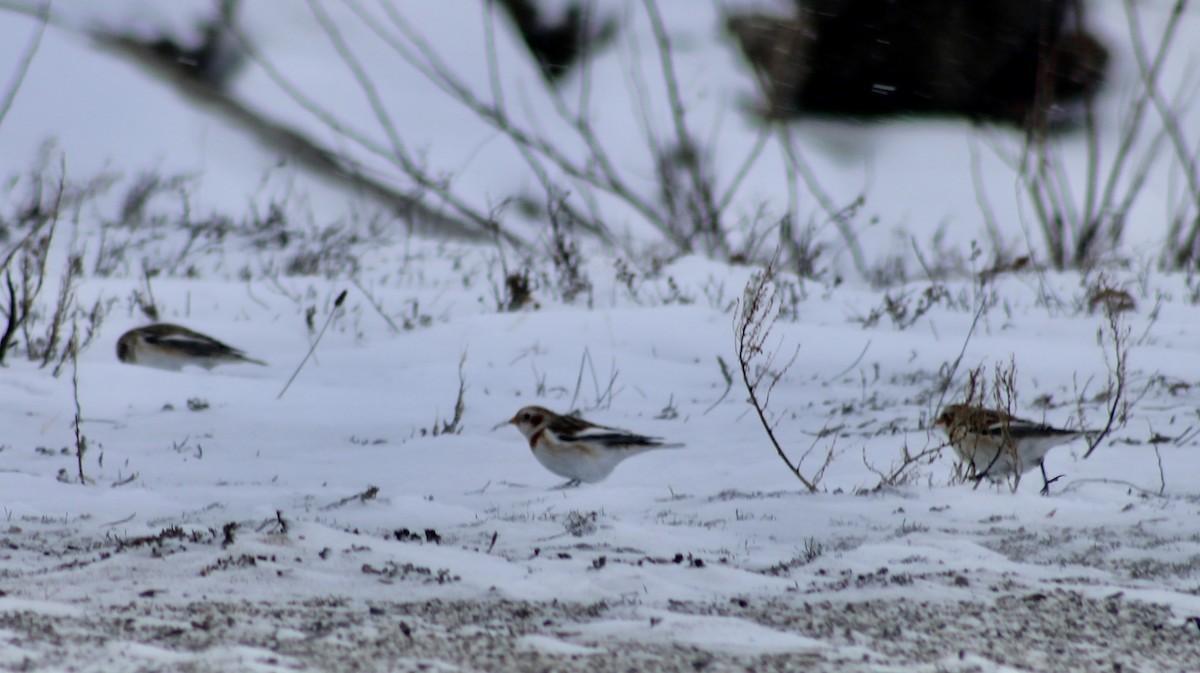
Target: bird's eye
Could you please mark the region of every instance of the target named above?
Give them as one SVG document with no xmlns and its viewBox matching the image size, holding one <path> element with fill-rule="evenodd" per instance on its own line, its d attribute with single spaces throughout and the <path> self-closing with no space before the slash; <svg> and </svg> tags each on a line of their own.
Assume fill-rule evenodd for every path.
<svg viewBox="0 0 1200 673">
<path fill-rule="evenodd" d="M 532 415 L 528 412 L 524 412 L 521 416 L 521 420 L 525 422 L 529 421 Z"/>
</svg>

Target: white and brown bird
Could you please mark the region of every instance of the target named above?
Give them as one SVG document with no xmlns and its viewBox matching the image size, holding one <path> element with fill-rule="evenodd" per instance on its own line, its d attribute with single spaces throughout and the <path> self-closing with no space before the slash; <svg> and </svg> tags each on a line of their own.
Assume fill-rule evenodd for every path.
<svg viewBox="0 0 1200 673">
<path fill-rule="evenodd" d="M 949 443 L 976 479 L 987 478 L 994 482 L 1002 481 L 1008 477 L 1022 474 L 1036 466 L 1040 468 L 1044 480 L 1043 493 L 1048 492 L 1049 484 L 1061 477 L 1048 478 L 1044 466 L 1044 457 L 1051 448 L 1095 433 L 1091 431 L 1062 429 L 1018 418 L 1004 411 L 988 409 L 962 404 L 953 404 L 945 407 L 934 424 L 946 433 Z"/>
<path fill-rule="evenodd" d="M 158 323 L 129 330 L 118 339 L 116 348 L 117 356 L 121 362 L 178 371 L 188 364 L 210 369 L 220 364 L 242 362 L 266 366 L 265 362 L 249 357 L 239 350 L 210 337 L 177 325 L 166 323 Z"/>
<path fill-rule="evenodd" d="M 548 470 L 569 480 L 562 487 L 578 486 L 581 482 L 595 483 L 605 479 L 619 463 L 627 458 L 654 449 L 683 447 L 682 443 L 664 443 L 659 439 L 592 423 L 574 416 L 561 415 L 539 406 L 528 406 L 521 409 L 506 423 L 516 426 L 529 442 L 534 457 Z"/>
</svg>

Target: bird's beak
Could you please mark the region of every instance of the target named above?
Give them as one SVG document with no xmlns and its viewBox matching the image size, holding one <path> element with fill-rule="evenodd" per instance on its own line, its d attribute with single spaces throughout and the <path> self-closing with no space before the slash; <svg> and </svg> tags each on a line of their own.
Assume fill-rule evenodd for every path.
<svg viewBox="0 0 1200 673">
<path fill-rule="evenodd" d="M 491 430 L 494 431 L 499 429 L 507 425 L 514 425 L 518 422 L 515 416 L 513 418 L 503 421 L 495 425 Z"/>
</svg>

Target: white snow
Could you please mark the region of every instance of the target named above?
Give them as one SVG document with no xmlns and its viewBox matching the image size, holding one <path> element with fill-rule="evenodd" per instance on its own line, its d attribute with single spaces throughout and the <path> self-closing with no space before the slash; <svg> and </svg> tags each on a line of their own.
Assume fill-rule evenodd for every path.
<svg viewBox="0 0 1200 673">
<path fill-rule="evenodd" d="M 781 363 L 800 350 L 770 398 L 776 436 L 809 476 L 834 449 L 818 493 L 808 493 L 781 463 L 747 401 L 734 352 L 734 306 L 756 269 L 688 254 L 667 260 L 658 275 L 643 274 L 657 235 L 631 208 L 603 196 L 598 206 L 627 244 L 618 252 L 583 238 L 591 297 L 566 305 L 549 285 L 534 289 L 539 309 L 501 313 L 505 267 L 520 268 L 520 256 L 495 245 L 420 239 L 393 222 L 369 236 L 367 207 L 300 169 L 285 168 L 229 123 L 187 104 L 161 81 L 91 44 L 77 30 L 92 25 L 188 30 L 208 2 L 58 2 L 28 76 L 0 130 L 0 168 L 5 179 L 26 173 L 43 141 L 54 140 L 50 170 L 82 182 L 106 167 L 129 179 L 144 171 L 194 174 L 193 210 L 241 217 L 291 193 L 292 247 L 253 247 L 237 236 L 188 248 L 182 231 L 111 232 L 141 239 L 108 275 L 89 273 L 120 189 L 59 227 L 40 303 L 49 312 L 70 249 L 86 257 L 77 303 L 109 307 L 100 332 L 78 360 L 77 379 L 11 352 L 0 378 L 0 613 L 72 620 L 71 635 L 122 610 L 145 609 L 139 629 L 196 629 L 195 619 L 155 612 L 197 604 L 292 607 L 328 600 L 356 606 L 444 601 L 606 604 L 600 616 L 511 636 L 519 650 L 570 660 L 647 642 L 746 657 L 795 652 L 862 664 L 853 670 L 1017 670 L 997 654 L 970 648 L 960 657 L 889 664 L 874 634 L 822 637 L 697 608 L 736 601 L 993 603 L 1000 597 L 1071 591 L 1101 601 L 1111 596 L 1168 606 L 1177 631 L 1200 612 L 1200 452 L 1196 450 L 1200 373 L 1195 280 L 1154 266 L 1165 236 L 1167 203 L 1181 192 L 1165 150 L 1132 214 L 1128 239 L 1104 274 L 1138 301 L 1127 315 L 1131 416 L 1085 461 L 1083 441 L 1050 451 L 1046 470 L 1065 475 L 1044 498 L 1034 471 L 1015 488 L 955 483 L 952 451 L 918 468 L 913 481 L 877 490 L 879 473 L 944 441 L 929 425 L 937 406 L 962 394 L 967 368 L 1015 364 L 1020 414 L 1059 426 L 1102 426 L 1112 357 L 1103 315 L 1085 310 L 1096 272 L 1019 271 L 981 288 L 967 277 L 946 282 L 947 297 L 903 330 L 888 317 L 863 325 L 888 294 L 916 303 L 929 281 L 876 290 L 855 273 L 833 228 L 819 232 L 844 283 L 783 278 L 794 295 L 768 341 Z M 970 241 L 987 241 L 971 176 L 971 151 L 977 152 L 995 215 L 1013 249 L 1041 255 L 1042 242 L 1010 171 L 990 147 L 1017 147 L 1016 133 L 947 121 L 904 121 L 864 127 L 803 121 L 791 127 L 802 152 L 838 204 L 863 193 L 874 224 L 859 232 L 868 261 L 905 256 L 910 277 L 922 277 L 912 246 L 931 256 L 935 231 L 946 232 L 945 248 L 967 257 Z M 411 151 L 483 211 L 539 185 L 510 142 L 446 96 L 369 34 L 343 4 L 325 7 L 351 33 Z M 260 643 L 308 639 L 312 625 L 292 615 L 273 625 L 238 616 L 244 640 L 180 648 L 130 636 L 102 645 L 84 638 L 61 659 L 14 622 L 0 624 L 0 668 L 130 671 L 159 667 L 260 671 L 304 669 L 312 661 Z M 738 109 L 752 81 L 719 32 L 713 4 L 663 2 L 691 127 L 714 149 L 719 184 L 727 184 L 759 132 Z M 513 427 L 493 428 L 527 403 L 582 412 L 587 419 L 687 445 L 631 458 L 602 483 L 561 491 Z M 244 2 L 244 28 L 262 52 L 300 88 L 378 141 L 384 138 L 364 97 L 303 3 Z M 627 73 L 657 77 L 657 55 L 640 3 L 601 3 L 636 27 L 594 65 L 593 120 L 621 170 L 648 190 L 654 176 Z M 141 264 L 186 259 L 150 282 L 161 317 L 213 336 L 270 363 L 168 372 L 118 363 L 112 348 L 123 331 L 147 322 L 132 297 L 147 290 Z M 402 13 L 479 95 L 491 100 L 481 3 L 405 3 Z M 581 156 L 583 148 L 553 111 L 533 67 L 499 23 L 496 38 L 509 113 Z M 320 125 L 252 63 L 236 82 L 234 95 L 361 160 L 403 187 L 393 168 Z M 1120 2 L 1106 0 L 1094 19 L 1117 55 L 1099 110 L 1104 138 L 1116 133 L 1136 79 Z M 733 200 L 732 214 L 787 210 L 787 180 L 778 146 L 771 143 Z M 320 230 L 336 225 L 364 235 L 346 248 L 357 263 L 323 276 L 281 273 L 298 246 L 321 250 Z M 0 72 L 15 61 L 36 23 L 0 8 Z M 1184 85 L 1200 48 L 1183 39 L 1168 62 L 1163 89 Z M 344 289 L 350 296 L 292 386 L 276 399 Z M 1161 29 L 1170 3 L 1141 4 L 1147 36 Z M 670 128 L 660 85 L 649 83 L 656 134 Z M 461 365 L 466 410 L 457 433 L 440 433 L 454 413 Z M 88 447 L 77 484 L 75 394 Z M 453 670 L 456 664 L 414 656 L 395 665 Z M 619 259 L 639 270 L 632 291 L 615 277 Z M 962 351 L 962 362 L 944 399 L 936 385 Z M 1083 162 L 1083 135 L 1065 141 L 1070 165 Z M 452 632 L 430 619 L 404 617 L 423 632 Z M 537 247 L 546 236 L 519 222 L 513 226 Z M 1200 16 L 1191 11 L 1180 34 L 1200 32 Z M 0 199 L 0 214 L 14 212 L 17 196 Z M 156 212 L 176 212 L 180 205 L 160 197 Z M 1194 105 L 1181 128 L 1200 128 Z M 548 260 L 530 267 L 554 279 Z M 728 394 L 719 359 L 732 368 Z"/>
</svg>

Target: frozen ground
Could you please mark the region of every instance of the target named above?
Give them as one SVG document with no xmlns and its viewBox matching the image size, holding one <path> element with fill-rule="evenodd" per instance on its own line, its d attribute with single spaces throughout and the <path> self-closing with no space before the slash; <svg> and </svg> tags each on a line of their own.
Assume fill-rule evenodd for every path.
<svg viewBox="0 0 1200 673">
<path fill-rule="evenodd" d="M 0 627 L 25 636 L 7 656 L 21 666 L 80 670 L 290 671 L 573 670 L 708 671 L 735 670 L 882 671 L 1188 670 L 1198 655 L 1194 635 L 1176 626 L 1169 608 L 1121 597 L 1094 598 L 1059 588 L 1048 594 L 1010 585 L 1027 593 L 1002 595 L 993 602 L 812 601 L 786 597 L 713 603 L 674 603 L 662 610 L 632 610 L 622 605 L 490 600 L 355 603 L 334 597 L 303 601 L 165 604 L 148 601 L 118 606 L 104 613 L 12 609 L 0 616 Z"/>
<path fill-rule="evenodd" d="M 324 239 L 322 227 L 354 207 L 299 174 L 293 188 L 315 190 L 286 204 L 298 226 L 289 243 L 264 245 L 242 234 L 192 241 L 172 230 L 102 227 L 113 211 L 103 201 L 62 226 L 41 304 L 51 304 L 69 247 L 86 257 L 77 303 L 108 309 L 94 342 L 59 375 L 11 353 L 0 387 L 0 669 L 35 671 L 513 670 L 1200 671 L 1200 454 L 1197 450 L 1200 312 L 1194 278 L 1159 272 L 1148 256 L 1105 267 L 1105 282 L 1128 291 L 1137 304 L 1119 323 L 1130 354 L 1125 390 L 1131 414 L 1085 461 L 1083 442 L 1051 451 L 1046 468 L 1063 476 L 1044 498 L 1035 472 L 1014 487 L 964 484 L 929 421 L 939 405 L 963 395 L 967 369 L 1014 366 L 1018 411 L 1056 425 L 1096 427 L 1108 417 L 1101 394 L 1113 376 L 1112 335 L 1102 314 L 1087 309 L 1100 272 L 1055 274 L 1028 268 L 981 286 L 971 279 L 914 282 L 877 291 L 859 279 L 779 280 L 786 301 L 772 340 L 782 362 L 799 347 L 769 403 L 784 449 L 810 473 L 833 451 L 817 493 L 808 493 L 780 462 L 746 400 L 734 357 L 734 307 L 756 269 L 690 256 L 655 261 L 636 222 L 626 253 L 584 245 L 590 293 L 564 304 L 552 264 L 486 245 L 429 241 L 351 217 L 337 225 L 360 238 Z M 183 107 L 158 84 L 92 52 L 69 32 L 51 29 L 22 95 L 0 131 L 5 174 L 25 172 L 30 144 L 53 131 L 70 163 L 203 172 L 196 207 L 239 215 L 270 200 L 261 180 L 272 159 L 254 154 L 234 132 Z M 530 402 L 688 444 L 632 458 L 603 483 L 566 490 L 534 461 L 516 430 L 493 427 Z M 969 131 L 956 124 L 873 128 L 878 207 L 909 223 L 922 244 L 946 216 L 977 238 L 974 192 L 937 186 L 956 166 L 916 184 L 880 180 L 912 150 L 961 151 Z M 214 335 L 270 363 L 168 372 L 119 364 L 112 347 L 123 331 L 146 322 L 134 294 L 151 292 L 162 317 Z M 516 172 L 454 157 L 469 127 L 431 160 L 460 161 L 469 192 L 483 201 L 505 195 Z M 139 88 L 98 103 L 115 129 L 105 136 L 70 101 L 101 77 Z M 538 308 L 500 312 L 506 269 L 528 269 Z M 290 390 L 276 399 L 344 289 L 350 297 Z M 299 64 L 304 57 L 252 2 L 252 23 Z M 879 486 L 905 452 L 931 452 L 898 486 Z M 70 66 L 91 70 L 76 90 L 57 86 L 52 74 Z M 0 12 L 0 28 L 25 40 L 30 23 Z M 75 403 L 88 447 L 77 484 Z M 849 193 L 862 187 L 860 165 L 832 181 Z M 1147 216 L 1135 240 L 1153 244 L 1164 228 Z M 86 3 L 55 3 L 74 22 L 88 18 Z M 682 32 L 712 39 L 702 16 Z M 465 412 L 448 434 L 461 381 Z M 298 260 L 312 261 L 316 274 L 285 273 Z M 146 286 L 142 261 L 166 269 Z M 729 144 L 746 141 L 729 114 Z M 165 112 L 125 118 L 136 104 Z M 120 240 L 130 243 L 122 255 L 99 256 Z M 179 203 L 163 196 L 152 207 L 168 213 Z M 835 170 L 847 160 L 813 150 Z"/>
</svg>

